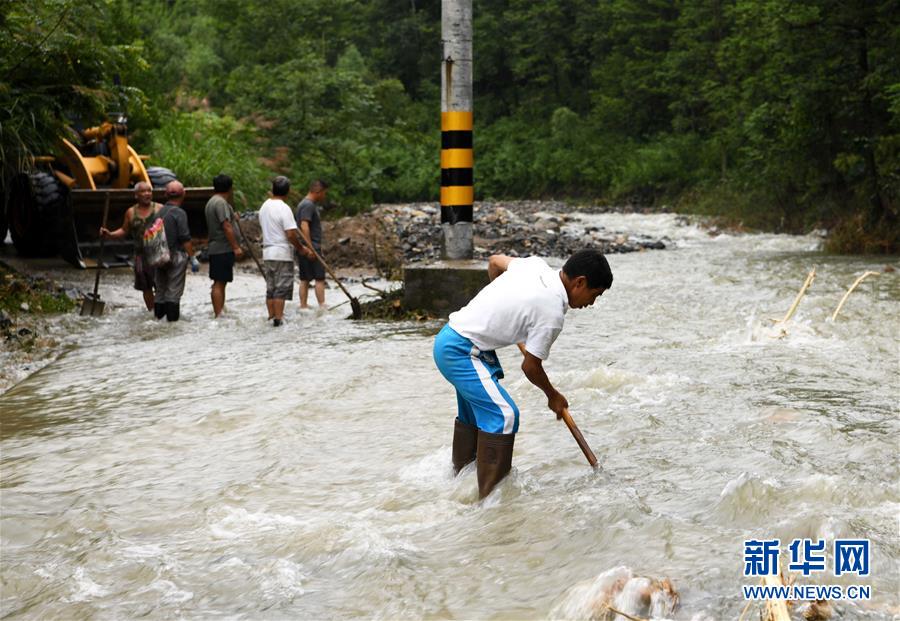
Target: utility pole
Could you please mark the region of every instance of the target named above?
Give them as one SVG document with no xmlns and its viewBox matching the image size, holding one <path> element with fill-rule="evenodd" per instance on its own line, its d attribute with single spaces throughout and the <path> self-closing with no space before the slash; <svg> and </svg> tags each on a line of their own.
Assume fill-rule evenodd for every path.
<svg viewBox="0 0 900 621">
<path fill-rule="evenodd" d="M 472 87 L 473 65 L 472 42 L 472 0 L 442 0 L 441 163 L 441 189 L 440 193 L 442 238 L 441 254 L 443 259 L 471 259 L 473 255 L 473 203 L 474 199 L 473 160 L 473 108 Z"/>
</svg>

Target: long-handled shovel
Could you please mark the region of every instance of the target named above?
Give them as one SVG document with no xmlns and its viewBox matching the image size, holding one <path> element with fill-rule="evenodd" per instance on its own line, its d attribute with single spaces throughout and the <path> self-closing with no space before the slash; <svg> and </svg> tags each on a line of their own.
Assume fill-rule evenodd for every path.
<svg viewBox="0 0 900 621">
<path fill-rule="evenodd" d="M 337 284 L 350 301 L 352 312 L 352 319 L 357 320 L 362 319 L 362 314 L 360 302 L 348 292 L 340 280 L 333 272 L 322 257 L 306 240 L 301 234 L 300 236 L 301 242 L 309 249 L 311 249 L 331 277 Z"/>
<path fill-rule="evenodd" d="M 84 297 L 80 311 L 80 316 L 102 316 L 106 302 L 101 301 L 98 292 L 102 263 L 104 243 L 104 239 L 101 235 L 99 246 L 96 268 L 95 282 L 93 292 Z M 106 228 L 110 199 L 108 191 L 105 196 L 105 200 L 101 227 Z"/>
<path fill-rule="evenodd" d="M 591 466 L 596 469 L 598 467 L 598 463 L 597 459 L 569 413 L 568 409 L 563 409 L 562 418 L 572 434 Z"/>
<path fill-rule="evenodd" d="M 564 421 L 591 466 L 596 470 L 598 466 L 598 461 L 579 429 L 572 418 L 567 408 L 565 408 L 562 413 L 561 417 Z M 523 343 L 516 343 L 524 357 L 527 352 Z"/>
<path fill-rule="evenodd" d="M 242 239 L 245 243 L 247 251 L 256 264 L 262 276 L 265 277 L 265 273 L 261 264 L 256 256 L 252 250 L 251 244 L 248 238 L 244 234 L 241 227 L 240 222 L 240 217 L 236 214 L 234 214 L 233 220 L 237 226 L 240 235 Z"/>
</svg>

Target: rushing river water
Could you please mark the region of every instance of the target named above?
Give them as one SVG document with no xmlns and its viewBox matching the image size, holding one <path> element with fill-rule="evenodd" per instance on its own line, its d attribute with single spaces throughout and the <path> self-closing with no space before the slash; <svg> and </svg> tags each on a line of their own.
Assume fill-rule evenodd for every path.
<svg viewBox="0 0 900 621">
<path fill-rule="evenodd" d="M 670 578 L 682 597 L 675 619 L 737 619 L 745 605 L 740 586 L 759 582 L 744 575 L 744 539 L 781 539 L 783 566 L 789 561 L 787 545 L 793 538 L 870 540 L 871 575 L 834 577 L 831 567 L 800 582 L 872 586 L 870 602 L 834 604 L 839 618 L 892 619 L 900 612 L 898 564 L 898 432 L 900 271 L 868 279 L 850 298 L 836 322 L 830 316 L 848 286 L 867 269 L 882 271 L 886 259 L 822 256 L 813 237 L 758 235 L 712 237 L 669 216 L 585 216 L 578 222 L 670 237 L 670 250 L 609 256 L 616 282 L 591 309 L 570 312 L 546 367 L 603 467 L 593 474 L 565 426 L 546 409 L 544 396 L 522 377 L 514 347 L 502 352 L 507 387 L 523 410 L 511 475 L 486 502 L 478 503 L 474 471 L 452 479 L 449 461 L 456 398 L 431 361 L 432 338 L 441 324 L 349 322 L 347 305 L 327 313 L 299 313 L 292 302 L 283 329 L 264 322 L 263 285 L 254 273 L 241 273 L 229 288 L 228 315 L 211 321 L 206 276 L 190 276 L 181 322 L 170 325 L 149 320 L 123 271 L 102 294 L 117 306 L 100 319 L 66 319 L 70 347 L 61 358 L 0 396 L 2 618 L 360 618 L 537 619 L 587 616 L 591 580 L 622 565 L 645 577 Z M 783 316 L 814 265 L 818 277 L 783 332 L 769 320 Z M 341 302 L 340 290 L 330 288 L 328 302 Z"/>
</svg>

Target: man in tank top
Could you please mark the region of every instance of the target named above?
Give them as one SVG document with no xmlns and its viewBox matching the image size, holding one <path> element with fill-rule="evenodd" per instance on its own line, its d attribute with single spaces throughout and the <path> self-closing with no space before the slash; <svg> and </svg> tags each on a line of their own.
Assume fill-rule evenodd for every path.
<svg viewBox="0 0 900 621">
<path fill-rule="evenodd" d="M 134 260 L 133 267 L 135 275 L 134 288 L 142 292 L 147 310 L 153 311 L 155 301 L 155 269 L 145 261 L 143 249 L 143 235 L 146 228 L 155 221 L 157 212 L 161 205 L 152 201 L 152 188 L 150 184 L 142 181 L 133 186 L 137 203 L 127 209 L 122 226 L 112 231 L 104 227 L 100 227 L 100 236 L 106 239 L 122 239 L 130 236 L 134 242 Z"/>
<path fill-rule="evenodd" d="M 612 275 L 607 260 L 598 250 L 586 249 L 572 254 L 561 270 L 553 270 L 539 257 L 522 258 L 494 255 L 489 258 L 488 273 L 491 282 L 464 307 L 449 315 L 449 322 L 436 337 L 433 353 L 438 369 L 456 390 L 458 409 L 453 438 L 452 459 L 456 474 L 471 461 L 476 461 L 480 497 L 484 498 L 510 470 L 515 433 L 518 429 L 519 411 L 514 401 L 498 381 L 504 377 L 495 349 L 517 344 L 524 357 L 521 367 L 527 379 L 545 393 L 549 407 L 560 419 L 568 404 L 566 398 L 552 385 L 542 365 L 562 329 L 567 308 L 588 308 L 612 283 Z"/>
</svg>

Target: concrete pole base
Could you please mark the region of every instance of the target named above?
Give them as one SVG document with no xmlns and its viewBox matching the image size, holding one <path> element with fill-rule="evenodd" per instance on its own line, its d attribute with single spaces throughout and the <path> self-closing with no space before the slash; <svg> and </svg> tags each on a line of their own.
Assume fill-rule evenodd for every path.
<svg viewBox="0 0 900 621">
<path fill-rule="evenodd" d="M 441 223 L 442 231 L 441 258 L 445 260 L 471 260 L 473 256 L 474 239 L 473 238 L 473 222 L 458 222 L 454 224 Z"/>
<path fill-rule="evenodd" d="M 451 261 L 447 260 L 427 265 L 404 266 L 404 307 L 409 310 L 422 310 L 439 317 L 444 317 L 466 305 L 489 281 L 486 261 L 468 260 Z"/>
</svg>

